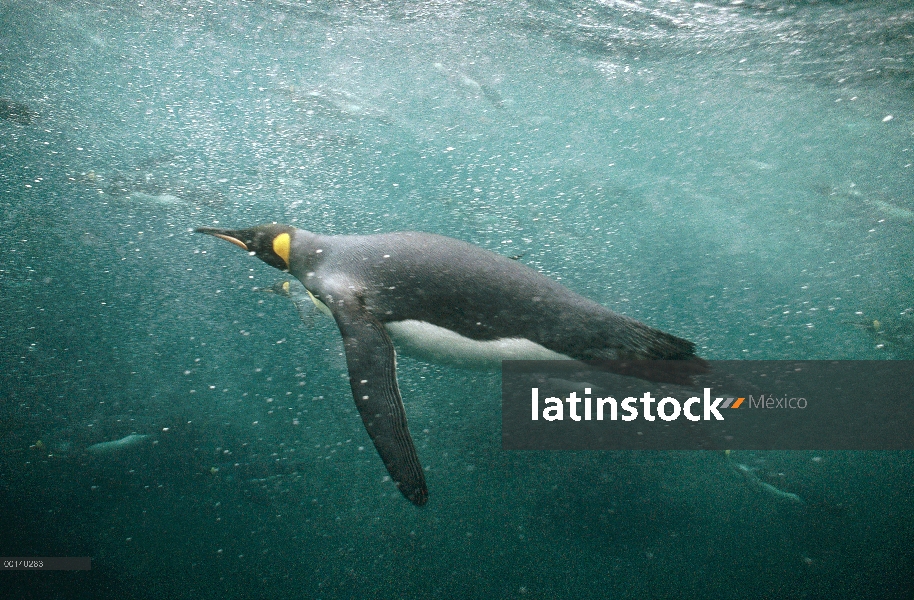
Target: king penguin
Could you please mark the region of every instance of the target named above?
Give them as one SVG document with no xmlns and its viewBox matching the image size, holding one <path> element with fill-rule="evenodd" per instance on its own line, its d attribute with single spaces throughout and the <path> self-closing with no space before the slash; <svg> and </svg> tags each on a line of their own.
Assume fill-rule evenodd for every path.
<svg viewBox="0 0 914 600">
<path fill-rule="evenodd" d="M 691 374 L 707 371 L 706 363 L 695 355 L 693 343 L 618 314 L 574 292 L 518 262 L 456 239 L 426 233 L 402 232 L 372 235 L 321 235 L 282 224 L 267 224 L 239 230 L 204 227 L 195 230 L 229 241 L 277 269 L 288 272 L 301 281 L 317 308 L 333 316 L 342 336 L 352 394 L 365 427 L 394 482 L 405 497 L 419 507 L 427 503 L 428 493 L 423 470 L 410 434 L 396 376 L 395 340 L 402 350 L 439 360 L 462 362 L 499 361 L 503 359 L 545 359 L 674 361 L 681 366 L 667 376 L 654 370 L 640 374 L 636 368 L 625 373 L 659 381 L 679 382 Z"/>
</svg>

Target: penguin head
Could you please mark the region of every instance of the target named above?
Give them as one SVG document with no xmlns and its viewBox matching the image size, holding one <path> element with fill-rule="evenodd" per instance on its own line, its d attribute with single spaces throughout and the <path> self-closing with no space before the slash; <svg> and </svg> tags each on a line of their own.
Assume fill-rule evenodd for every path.
<svg viewBox="0 0 914 600">
<path fill-rule="evenodd" d="M 296 231 L 294 227 L 274 223 L 261 225 L 246 229 L 236 230 L 206 227 L 197 228 L 194 232 L 205 233 L 226 240 L 242 248 L 271 266 L 284 271 L 289 269 L 289 259 L 292 237 Z"/>
</svg>

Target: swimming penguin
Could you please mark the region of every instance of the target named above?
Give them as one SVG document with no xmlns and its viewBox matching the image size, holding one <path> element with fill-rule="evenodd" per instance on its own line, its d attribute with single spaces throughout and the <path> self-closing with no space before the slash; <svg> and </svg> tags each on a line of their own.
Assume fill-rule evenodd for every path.
<svg viewBox="0 0 914 600">
<path fill-rule="evenodd" d="M 31 109 L 28 105 L 5 98 L 0 98 L 0 119 L 6 119 L 24 125 L 28 125 L 37 117 L 37 113 Z"/>
<path fill-rule="evenodd" d="M 706 363 L 694 354 L 694 344 L 613 312 L 577 294 L 520 263 L 456 239 L 426 233 L 404 232 L 373 235 L 325 236 L 281 224 L 269 224 L 238 230 L 204 227 L 195 230 L 229 241 L 274 267 L 290 273 L 302 282 L 316 304 L 332 314 L 342 335 L 352 393 L 364 424 L 393 481 L 408 500 L 421 507 L 429 498 L 424 475 L 409 431 L 396 377 L 396 354 L 392 338 L 408 349 L 437 358 L 542 359 L 628 359 L 675 360 L 681 367 L 667 379 L 655 370 L 638 376 L 663 381 L 681 382 L 682 374 L 706 372 Z"/>
<path fill-rule="evenodd" d="M 724 454 L 728 464 L 734 471 L 744 477 L 747 483 L 753 487 L 762 490 L 775 499 L 791 503 L 803 505 L 805 502 L 801 497 L 796 494 L 782 490 L 772 485 L 761 480 L 755 470 L 734 460 L 730 450 L 726 450 Z"/>
<path fill-rule="evenodd" d="M 97 443 L 86 448 L 86 452 L 92 454 L 101 455 L 116 454 L 128 449 L 132 449 L 144 443 L 150 436 L 146 434 L 130 434 L 125 437 L 115 440 Z"/>
</svg>

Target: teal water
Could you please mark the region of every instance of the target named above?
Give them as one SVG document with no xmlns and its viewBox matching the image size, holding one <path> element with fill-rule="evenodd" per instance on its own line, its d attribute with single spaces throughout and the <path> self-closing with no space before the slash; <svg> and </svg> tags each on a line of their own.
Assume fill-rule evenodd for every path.
<svg viewBox="0 0 914 600">
<path fill-rule="evenodd" d="M 0 573 L 10 597 L 63 598 L 491 597 L 910 598 L 914 590 L 911 453 L 796 452 L 738 453 L 766 481 L 807 500 L 800 508 L 752 488 L 716 453 L 517 453 L 500 451 L 500 375 L 455 369 L 400 356 L 399 381 L 432 496 L 427 506 L 416 510 L 390 483 L 352 404 L 339 335 L 330 319 L 303 324 L 288 301 L 251 290 L 272 285 L 282 274 L 222 243 L 189 232 L 195 227 L 280 221 L 330 235 L 416 229 L 457 237 L 522 261 L 607 307 L 694 341 L 708 359 L 914 359 L 914 15 L 908 2 L 550 2 L 462 3 L 212 2 L 0 2 L 0 97 L 25 104 L 31 117 L 0 119 L 0 507 L 0 555 L 94 557 L 91 573 Z M 134 433 L 151 436 L 133 449 L 98 457 L 85 448 Z"/>
</svg>

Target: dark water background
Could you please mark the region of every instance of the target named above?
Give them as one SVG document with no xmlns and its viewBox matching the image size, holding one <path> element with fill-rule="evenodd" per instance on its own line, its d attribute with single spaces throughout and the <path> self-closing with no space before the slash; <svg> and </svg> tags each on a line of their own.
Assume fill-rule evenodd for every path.
<svg viewBox="0 0 914 600">
<path fill-rule="evenodd" d="M 277 281 L 278 272 L 190 229 L 283 221 L 326 234 L 415 229 L 450 235 L 520 259 L 608 307 L 695 341 L 707 359 L 913 359 L 914 351 L 914 10 L 908 2 L 653 1 L 551 2 L 60 2 L 0 0 L 0 97 L 28 105 L 31 117 L 0 119 L 0 555 L 94 557 L 91 573 L 0 573 L 3 598 L 659 597 L 730 598 L 911 598 L 914 593 L 914 464 L 909 453 L 736 452 L 763 480 L 806 499 L 799 508 L 751 487 L 717 453 L 509 453 L 500 451 L 499 376 L 399 359 L 399 380 L 432 497 L 421 511 L 406 503 L 388 480 L 352 406 L 338 332 L 326 318 L 307 328 L 286 301 L 251 290 Z M 103 456 L 85 454 L 87 446 L 133 433 L 152 436 L 135 449 Z"/>
</svg>

